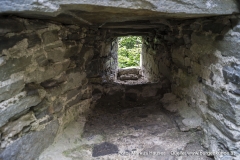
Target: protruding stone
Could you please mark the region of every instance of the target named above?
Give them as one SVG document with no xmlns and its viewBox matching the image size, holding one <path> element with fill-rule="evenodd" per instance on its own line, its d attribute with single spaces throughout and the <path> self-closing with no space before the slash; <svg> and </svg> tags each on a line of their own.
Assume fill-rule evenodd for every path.
<svg viewBox="0 0 240 160">
<path fill-rule="evenodd" d="M 13 137 L 21 131 L 22 131 L 23 128 L 29 125 L 36 119 L 33 113 L 34 112 L 29 112 L 29 113 L 21 117 L 13 122 L 11 122 L 5 126 L 4 126 L 2 130 L 3 135 L 3 139 L 5 137 Z"/>
<path fill-rule="evenodd" d="M 43 130 L 35 132 L 32 132 L 28 134 L 17 140 L 6 148 L 3 152 L 0 153 L 0 159 L 9 160 L 27 159 L 32 160 L 37 158 L 44 149 L 48 147 L 51 143 L 53 143 L 55 137 L 59 126 L 59 124 L 57 120 L 50 122 Z"/>
</svg>

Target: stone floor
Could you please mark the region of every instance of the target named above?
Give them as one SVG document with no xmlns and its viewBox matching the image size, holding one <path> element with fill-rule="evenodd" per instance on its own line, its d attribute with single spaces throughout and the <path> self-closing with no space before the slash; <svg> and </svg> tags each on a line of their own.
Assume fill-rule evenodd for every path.
<svg viewBox="0 0 240 160">
<path fill-rule="evenodd" d="M 160 104 L 152 103 L 147 103 L 128 108 L 119 108 L 97 105 L 91 114 L 86 118 L 81 117 L 66 128 L 56 139 L 55 143 L 43 152 L 39 159 L 42 160 L 183 160 L 210 160 L 213 158 L 204 156 L 194 155 L 183 156 L 178 154 L 194 154 L 194 152 L 204 151 L 200 144 L 200 140 L 202 135 L 202 130 L 190 130 L 187 132 L 181 132 L 174 121 L 175 115 L 163 109 Z"/>
</svg>

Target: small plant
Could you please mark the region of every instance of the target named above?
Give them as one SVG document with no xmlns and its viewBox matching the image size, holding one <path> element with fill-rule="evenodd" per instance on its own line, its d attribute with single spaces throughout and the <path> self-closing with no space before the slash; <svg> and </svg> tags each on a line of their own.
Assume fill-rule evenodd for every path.
<svg viewBox="0 0 240 160">
<path fill-rule="evenodd" d="M 139 66 L 140 64 L 140 56 L 142 49 L 142 42 L 141 37 L 137 36 L 130 36 L 126 37 L 120 37 L 118 40 L 118 64 L 119 68 L 124 68 L 128 67 Z"/>
</svg>

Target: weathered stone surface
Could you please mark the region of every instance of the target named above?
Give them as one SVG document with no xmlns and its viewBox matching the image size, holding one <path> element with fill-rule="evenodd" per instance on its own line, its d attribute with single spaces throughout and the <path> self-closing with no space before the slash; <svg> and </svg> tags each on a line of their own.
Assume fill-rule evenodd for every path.
<svg viewBox="0 0 240 160">
<path fill-rule="evenodd" d="M 2 130 L 3 136 L 3 138 L 8 137 L 13 137 L 18 133 L 25 127 L 31 124 L 31 122 L 32 122 L 36 119 L 33 113 L 34 112 L 29 112 L 29 113 L 21 117 L 13 122 L 11 122 L 5 126 L 4 126 Z"/>
<path fill-rule="evenodd" d="M 27 82 L 36 82 L 40 83 L 44 81 L 55 77 L 56 76 L 60 75 L 59 74 L 67 69 L 70 63 L 70 60 L 67 59 L 62 62 L 59 62 L 49 65 L 45 67 L 44 66 L 44 70 L 39 70 L 29 73 L 28 72 Z"/>
<path fill-rule="evenodd" d="M 41 40 L 39 36 L 37 34 L 33 34 L 27 37 L 28 39 L 28 48 L 34 47 L 36 45 L 40 45 L 41 44 Z"/>
<path fill-rule="evenodd" d="M 139 75 L 139 73 L 141 69 L 138 67 L 130 67 L 126 68 L 118 69 L 118 74 L 119 76 L 129 74 L 134 74 Z"/>
<path fill-rule="evenodd" d="M 58 40 L 59 40 L 58 33 L 58 31 L 56 30 L 52 31 L 49 31 L 42 34 L 43 43 L 47 45 L 48 44 L 52 43 Z"/>
<path fill-rule="evenodd" d="M 1 19 L 0 22 L 0 36 L 1 36 L 7 33 L 16 32 L 20 32 L 24 30 L 25 28 L 22 22 L 18 21 L 19 20 L 5 18 L 3 19 Z"/>
<path fill-rule="evenodd" d="M 237 104 L 232 103 L 225 97 L 218 95 L 212 91 L 208 91 L 204 90 L 204 92 L 208 97 L 208 106 L 214 111 L 222 114 L 229 120 L 237 124 L 238 125 L 240 125 L 239 121 L 240 119 L 239 108 L 235 105 Z"/>
<path fill-rule="evenodd" d="M 237 58 L 240 58 L 239 52 L 240 48 L 238 44 L 238 41 L 240 37 L 239 32 L 240 31 L 236 32 L 235 32 L 231 30 L 230 30 L 227 34 L 223 36 L 215 42 L 216 49 L 217 49 L 222 52 L 220 53 L 224 56 L 233 56 Z"/>
<path fill-rule="evenodd" d="M 64 57 L 65 53 L 65 49 L 61 48 L 63 47 L 59 47 L 57 48 L 53 48 L 45 49 L 45 50 L 47 54 L 47 58 L 52 61 L 54 62 L 58 62 L 63 60 L 65 59 Z"/>
<path fill-rule="evenodd" d="M 6 80 L 10 78 L 11 74 L 16 73 L 22 71 L 24 71 L 29 64 L 30 66 L 31 59 L 32 57 L 30 56 L 28 57 L 23 57 L 16 59 L 18 58 L 12 58 L 7 61 L 5 65 L 0 66 L 0 72 L 1 78 L 0 76 L 0 81 L 2 81 Z"/>
<path fill-rule="evenodd" d="M 29 95 L 28 97 L 26 92 L 21 92 L 21 93 L 10 99 L 1 103 L 0 104 L 1 108 L 0 109 L 0 127 L 7 123 L 9 119 L 16 115 L 17 114 L 24 111 L 25 110 L 29 109 L 31 107 L 36 105 L 41 102 L 42 99 L 38 94 L 30 96 Z"/>
<path fill-rule="evenodd" d="M 173 0 L 165 1 L 156 1 L 152 0 L 138 1 L 127 1 L 129 0 L 119 1 L 112 0 L 100 1 L 92 0 L 81 2 L 73 0 L 69 0 L 55 1 L 49 0 L 42 2 L 35 3 L 35 1 L 22 1 L 14 0 L 10 3 L 4 0 L 0 7 L 1 13 L 11 12 L 12 13 L 19 13 L 25 16 L 38 17 L 44 17 L 49 18 L 49 16 L 56 17 L 58 14 L 57 20 L 62 22 L 75 23 L 83 23 L 87 24 L 98 23 L 103 23 L 107 21 L 119 21 L 135 19 L 147 19 L 149 15 L 157 17 L 175 17 L 179 18 L 186 17 L 194 17 L 232 14 L 234 12 L 239 12 L 238 7 L 237 1 L 231 0 L 227 2 L 223 0 L 215 1 L 182 0 L 178 1 Z M 74 17 L 76 19 L 75 22 L 68 21 L 70 17 Z M 118 14 L 118 18 L 112 17 L 112 13 Z M 35 14 L 29 15 L 26 14 L 30 11 Z M 137 9 L 141 9 L 139 11 L 133 12 Z M 101 13 L 104 7 L 105 12 Z M 95 12 L 97 14 L 92 14 L 91 12 Z"/>
<path fill-rule="evenodd" d="M 1 36 L 0 39 L 0 53 L 1 53 L 3 49 L 8 49 L 12 47 L 18 43 L 16 42 L 18 42 L 24 39 L 24 38 L 28 38 L 27 37 L 26 35 L 17 35 L 19 36 L 5 37 Z"/>
<path fill-rule="evenodd" d="M 81 101 L 82 94 L 81 93 L 79 94 L 65 105 L 68 107 L 70 107 L 76 104 L 81 102 L 82 100 Z"/>
<path fill-rule="evenodd" d="M 240 85 L 240 67 L 239 65 L 235 65 L 233 66 L 227 66 L 223 67 L 223 75 L 226 82 L 227 83 L 231 82 L 235 84 Z"/>
<path fill-rule="evenodd" d="M 26 135 L 25 135 L 17 140 L 12 144 L 7 147 L 1 154 L 0 152 L 0 159 L 9 160 L 29 159 L 30 160 L 37 159 L 41 152 L 46 148 L 52 143 L 53 143 L 55 137 L 59 126 L 59 124 L 57 120 L 55 120 L 48 124 L 43 130 L 35 132 L 30 133 Z"/>
<path fill-rule="evenodd" d="M 138 80 L 138 75 L 132 74 L 128 74 L 126 75 L 122 75 L 118 78 L 121 80 Z"/>
<path fill-rule="evenodd" d="M 226 124 L 223 122 L 226 121 L 223 117 L 213 115 L 208 113 L 207 115 L 207 119 L 217 127 L 225 136 L 234 141 L 239 141 L 240 139 L 240 131 L 236 129 L 238 128 L 237 127 L 233 127 L 233 124 L 229 124 L 227 127 Z M 213 129 L 214 131 L 214 128 Z"/>
<path fill-rule="evenodd" d="M 0 83 L 0 102 L 4 100 L 6 100 L 14 96 L 20 92 L 24 87 L 24 81 L 21 77 L 20 79 L 16 79 L 12 80 L 11 79 L 4 82 Z"/>
</svg>

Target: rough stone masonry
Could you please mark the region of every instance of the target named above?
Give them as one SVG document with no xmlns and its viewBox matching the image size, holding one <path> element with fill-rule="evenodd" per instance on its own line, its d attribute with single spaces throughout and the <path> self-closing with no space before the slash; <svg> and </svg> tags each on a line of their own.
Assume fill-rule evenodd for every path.
<svg viewBox="0 0 240 160">
<path fill-rule="evenodd" d="M 179 98 L 202 119 L 200 126 L 204 132 L 203 145 L 211 151 L 235 152 L 230 158 L 240 160 L 240 88 L 240 49 L 239 45 L 240 33 L 239 1 L 235 0 L 169 0 L 165 1 L 147 0 L 107 0 L 103 2 L 96 0 L 83 1 L 69 0 L 54 1 L 50 0 L 0 0 L 0 117 L 0 160 L 37 159 L 41 152 L 51 144 L 56 136 L 71 122 L 79 116 L 85 116 L 94 106 L 96 101 L 106 94 L 112 95 L 116 94 L 124 100 L 136 101 L 150 98 L 156 101 L 160 100 L 166 93 L 173 93 Z M 136 35 L 143 37 L 142 62 L 141 68 L 143 77 L 147 80 L 147 84 L 126 85 L 117 83 L 117 36 Z M 229 158 L 216 155 L 214 159 L 223 160 Z"/>
</svg>

